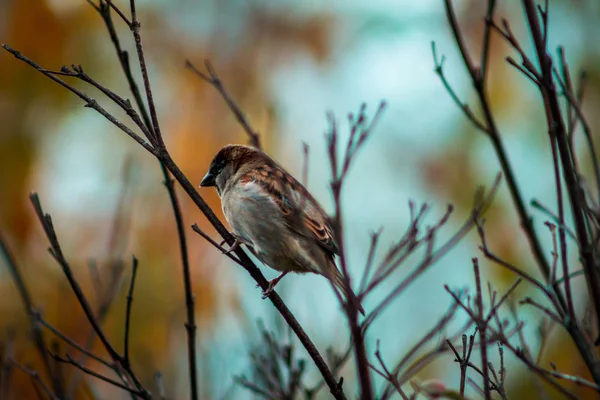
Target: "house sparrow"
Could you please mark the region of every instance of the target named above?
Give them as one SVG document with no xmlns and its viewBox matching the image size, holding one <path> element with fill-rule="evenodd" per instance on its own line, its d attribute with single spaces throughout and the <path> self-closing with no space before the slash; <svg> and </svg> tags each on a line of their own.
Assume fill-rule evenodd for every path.
<svg viewBox="0 0 600 400">
<path fill-rule="evenodd" d="M 353 302 L 359 311 L 364 315 L 364 311 L 358 299 L 346 282 L 334 262 L 334 256 L 339 253 L 330 220 L 326 213 L 304 186 L 288 173 L 263 151 L 252 147 L 241 145 L 226 145 L 218 152 L 211 163 L 209 170 L 200 183 L 201 187 L 215 186 L 221 199 L 223 212 L 237 239 L 229 252 L 241 244 L 245 244 L 261 262 L 280 272 L 279 276 L 270 281 L 268 289 L 263 292 L 263 298 L 269 296 L 276 284 L 289 272 L 301 273 L 312 272 L 325 276 L 339 288 L 346 298 Z"/>
</svg>

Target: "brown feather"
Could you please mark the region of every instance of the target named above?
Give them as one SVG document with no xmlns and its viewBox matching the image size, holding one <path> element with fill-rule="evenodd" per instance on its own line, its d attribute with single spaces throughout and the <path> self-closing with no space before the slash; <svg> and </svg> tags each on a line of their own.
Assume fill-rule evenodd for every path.
<svg viewBox="0 0 600 400">
<path fill-rule="evenodd" d="M 287 222 L 287 226 L 293 231 L 306 237 L 311 238 L 325 250 L 329 258 L 339 254 L 339 249 L 335 240 L 329 217 L 303 185 L 277 165 L 272 162 L 251 170 L 240 178 L 240 182 L 245 183 L 253 182 L 261 186 L 267 193 L 271 194 L 277 206 Z M 301 218 L 301 224 L 297 223 L 297 218 Z"/>
</svg>

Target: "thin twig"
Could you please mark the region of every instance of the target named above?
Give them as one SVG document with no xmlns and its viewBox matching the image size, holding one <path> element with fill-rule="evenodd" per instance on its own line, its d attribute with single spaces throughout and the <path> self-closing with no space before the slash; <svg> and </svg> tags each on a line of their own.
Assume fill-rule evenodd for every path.
<svg viewBox="0 0 600 400">
<path fill-rule="evenodd" d="M 522 194 L 517 184 L 516 177 L 512 166 L 509 161 L 508 155 L 493 115 L 491 109 L 483 80 L 483 76 L 476 71 L 468 51 L 453 7 L 452 0 L 445 0 L 446 15 L 462 57 L 463 61 L 468 73 L 470 74 L 473 85 L 478 95 L 484 116 L 485 124 L 485 128 L 484 132 L 488 134 L 501 165 L 503 173 L 506 178 L 507 184 L 521 224 L 526 236 L 537 264 L 541 271 L 545 279 L 549 279 L 550 268 L 531 219 L 524 203 Z M 488 18 L 487 23 L 493 24 L 492 20 Z"/>
<path fill-rule="evenodd" d="M 120 129 L 146 149 L 149 152 L 155 156 L 158 156 L 158 151 L 137 134 L 125 125 L 119 121 L 111 114 L 98 104 L 96 100 L 90 97 L 83 92 L 75 88 L 50 72 L 45 70 L 37 64 L 17 51 L 3 43 L 2 47 L 20 61 L 22 61 L 65 88 L 73 93 L 86 102 L 85 107 L 91 108 L 95 110 Z"/>
<path fill-rule="evenodd" d="M 458 97 L 458 96 L 450 84 L 447 80 L 444 73 L 443 66 L 445 59 L 443 55 L 440 60 L 438 58 L 435 43 L 436 42 L 432 42 L 431 45 L 432 49 L 432 53 L 434 61 L 434 71 L 439 77 L 446 90 L 449 94 L 455 103 L 463 112 L 469 121 L 471 121 L 477 128 L 483 132 L 488 132 L 488 128 L 475 116 L 468 104 L 463 103 Z"/>
<path fill-rule="evenodd" d="M 47 396 L 52 400 L 60 400 L 60 397 L 54 394 L 51 390 L 40 377 L 36 371 L 29 368 L 21 364 L 16 361 L 11 359 L 9 362 L 28 375 L 42 388 Z"/>
<path fill-rule="evenodd" d="M 129 342 L 130 330 L 131 312 L 133 300 L 133 294 L 138 265 L 138 260 L 133 255 L 132 262 L 132 271 L 130 285 L 129 290 L 127 295 L 126 318 L 125 323 L 124 356 L 124 362 L 126 366 L 130 366 Z"/>
<path fill-rule="evenodd" d="M 481 56 L 481 65 L 480 70 L 482 82 L 485 86 L 487 74 L 489 69 L 488 64 L 490 53 L 491 31 L 491 25 L 486 23 L 485 26 L 484 33 Z M 488 7 L 486 15 L 486 20 L 492 20 L 494 13 L 496 5 L 496 0 L 488 0 Z"/>
<path fill-rule="evenodd" d="M 34 312 L 36 322 L 42 325 L 49 330 L 55 335 L 65 342 L 79 351 L 85 354 L 89 357 L 103 364 L 111 369 L 115 369 L 115 365 L 107 361 L 86 349 L 81 346 L 67 336 L 59 330 L 42 318 L 39 312 Z M 47 350 L 45 354 L 48 354 Z"/>
<path fill-rule="evenodd" d="M 478 316 L 476 323 L 478 327 L 480 342 L 480 348 L 482 361 L 483 379 L 483 388 L 486 400 L 491 400 L 491 393 L 489 384 L 488 361 L 487 352 L 486 335 L 488 326 L 487 325 L 488 320 L 484 318 L 483 299 L 481 284 L 480 270 L 477 258 L 472 258 L 476 285 L 476 301 Z"/>
<path fill-rule="evenodd" d="M 133 381 L 139 392 L 144 394 L 144 398 L 149 398 L 149 393 L 144 389 L 139 380 L 128 365 L 124 365 L 123 358 L 118 353 L 112 345 L 105 334 L 96 316 L 74 276 L 70 266 L 62 252 L 51 218 L 49 214 L 44 213 L 37 193 L 33 193 L 29 196 L 39 220 L 50 243 L 50 252 L 62 269 L 76 297 L 84 312 L 88 321 L 111 357 L 117 365 L 122 364 L 124 368 Z"/>
<path fill-rule="evenodd" d="M 168 170 L 181 185 L 184 190 L 228 244 L 233 245 L 234 239 L 202 198 L 165 149 L 155 149 L 149 144 L 97 104 L 97 102 L 65 82 L 49 73 L 45 73 L 42 68 L 6 45 L 2 46 L 18 58 L 74 93 L 84 100 L 88 106 L 93 108 L 139 143 L 162 162 Z M 342 389 L 312 342 L 293 315 L 277 294 L 273 292 L 269 298 L 295 333 L 315 363 L 334 397 L 341 400 L 345 397 Z M 247 271 L 263 290 L 267 288 L 268 282 L 260 271 L 244 251 L 242 248 L 236 250 L 236 254 Z M 142 47 L 137 47 L 139 51 Z"/>
<path fill-rule="evenodd" d="M 404 391 L 402 390 L 401 386 L 398 381 L 395 374 L 391 374 L 384 362 L 380 350 L 380 344 L 378 339 L 377 343 L 375 355 L 380 364 L 383 369 L 384 373 L 382 376 L 388 380 L 394 387 L 404 400 L 408 400 L 408 398 Z M 372 367 L 376 371 L 378 369 Z"/>
<path fill-rule="evenodd" d="M 197 68 L 188 60 L 185 61 L 185 66 L 203 80 L 207 82 L 217 90 L 248 136 L 251 145 L 257 148 L 261 149 L 260 134 L 253 129 L 249 123 L 245 115 L 224 86 L 221 80 L 209 61 L 205 61 L 205 67 L 208 75 L 204 73 Z"/>
<path fill-rule="evenodd" d="M 63 395 L 64 390 L 63 383 L 58 378 L 50 363 L 50 359 L 46 351 L 45 339 L 36 322 L 33 313 L 34 307 L 32 297 L 14 257 L 10 251 L 0 231 L 0 252 L 4 257 L 13 280 L 16 285 L 30 322 L 32 330 L 33 338 L 36 348 L 43 361 L 44 367 L 51 379 L 53 389 L 59 397 Z"/>
<path fill-rule="evenodd" d="M 133 394 L 141 397 L 145 399 L 151 399 L 149 393 L 133 389 L 130 387 L 112 379 L 98 373 L 90 369 L 79 363 L 67 354 L 66 355 L 66 359 L 54 353 L 53 358 L 58 361 L 72 365 L 89 375 L 93 376 L 106 382 L 114 386 L 122 389 Z"/>
</svg>

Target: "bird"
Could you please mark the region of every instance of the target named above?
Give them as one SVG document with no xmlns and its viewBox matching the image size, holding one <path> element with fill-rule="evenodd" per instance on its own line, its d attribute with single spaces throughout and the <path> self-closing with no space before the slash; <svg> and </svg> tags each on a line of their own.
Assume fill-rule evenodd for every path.
<svg viewBox="0 0 600 400">
<path fill-rule="evenodd" d="M 335 256 L 340 254 L 332 225 L 331 219 L 307 189 L 265 152 L 257 148 L 239 144 L 230 144 L 221 148 L 214 157 L 205 176 L 200 183 L 200 187 L 215 187 L 220 198 L 223 212 L 226 219 L 233 231 L 235 240 L 228 252 L 233 251 L 243 243 L 264 264 L 280 272 L 278 276 L 270 281 L 268 287 L 262 293 L 263 299 L 270 295 L 278 282 L 290 272 L 301 273 L 315 273 L 329 278 L 342 293 L 347 301 L 351 301 L 359 312 L 364 315 L 364 310 L 360 302 L 335 264 Z"/>
</svg>

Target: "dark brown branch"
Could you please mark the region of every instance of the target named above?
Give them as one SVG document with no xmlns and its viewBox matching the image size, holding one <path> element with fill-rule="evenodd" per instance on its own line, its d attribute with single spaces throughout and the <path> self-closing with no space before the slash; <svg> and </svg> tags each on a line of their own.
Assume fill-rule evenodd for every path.
<svg viewBox="0 0 600 400">
<path fill-rule="evenodd" d="M 387 278 L 412 254 L 416 251 L 418 247 L 424 245 L 426 248 L 426 254 L 423 258 L 421 265 L 423 269 L 414 274 L 414 279 L 426 268 L 433 263 L 434 253 L 433 249 L 436 236 L 441 227 L 445 225 L 453 211 L 453 205 L 448 205 L 446 212 L 434 226 L 427 228 L 427 232 L 423 237 L 419 238 L 418 233 L 421 228 L 419 225 L 423 222 L 423 218 L 428 207 L 425 203 L 410 225 L 405 236 L 397 244 L 393 245 L 384 258 L 380 263 L 367 287 L 360 295 L 365 296 L 372 291 Z M 469 224 L 468 220 L 463 226 L 464 229 Z M 448 242 L 456 243 L 455 239 Z M 452 247 L 448 245 L 448 250 Z M 463 231 L 462 227 L 459 232 Z"/>
<path fill-rule="evenodd" d="M 153 155 L 158 158 L 173 175 L 193 201 L 228 244 L 232 246 L 234 239 L 226 229 L 176 164 L 167 152 L 159 152 L 108 113 L 93 100 L 52 75 L 44 74 L 76 94 L 104 116 L 141 144 Z M 341 388 L 314 345 L 295 318 L 277 294 L 274 292 L 269 298 L 296 334 L 317 366 L 334 396 L 339 399 L 345 398 Z M 268 286 L 268 282 L 260 271 L 242 249 L 237 249 L 236 254 L 248 272 L 264 291 Z M 25 58 L 19 53 L 3 44 L 5 49 L 37 70 L 43 70 L 38 65 Z"/>
<path fill-rule="evenodd" d="M 447 327 L 448 323 L 452 320 L 459 306 L 455 303 L 450 306 L 450 308 L 435 325 L 430 328 L 416 344 L 409 349 L 394 368 L 393 373 L 394 376 L 398 376 L 402 370 L 419 350 L 424 347 L 424 345 L 430 341 Z M 403 380 L 405 380 L 405 376 Z"/>
<path fill-rule="evenodd" d="M 539 87 L 541 77 L 533 64 L 520 45 L 513 33 L 507 20 L 502 18 L 502 28 L 497 25 L 493 20 L 488 18 L 486 23 L 490 26 L 518 52 L 521 58 L 521 62 L 522 66 L 519 66 L 511 57 L 507 57 L 507 61 L 522 72 L 535 84 Z"/>
<path fill-rule="evenodd" d="M 53 73 L 47 71 L 31 60 L 12 48 L 5 44 L 1 46 L 16 58 L 32 67 L 55 82 L 64 87 L 86 102 L 85 107 L 91 108 L 95 110 L 120 129 L 146 149 L 149 152 L 155 156 L 158 156 L 158 151 L 154 148 L 142 138 L 118 120 L 111 114 L 98 104 L 96 100 L 90 97 L 83 92 L 78 90 L 61 79 L 56 77 Z"/>
<path fill-rule="evenodd" d="M 455 356 L 455 362 L 459 362 L 461 374 L 460 377 L 460 383 L 459 392 L 461 396 L 464 396 L 465 390 L 465 386 L 467 375 L 467 369 L 469 365 L 469 361 L 475 341 L 474 339 L 474 335 L 469 336 L 469 340 L 467 345 L 467 335 L 463 333 L 462 338 L 462 358 L 450 340 L 446 341 Z"/>
<path fill-rule="evenodd" d="M 518 278 L 511 286 L 500 299 L 496 304 L 492 303 L 492 307 L 489 312 L 488 316 L 486 319 L 486 325 L 490 321 L 492 317 L 497 315 L 497 312 L 500 307 L 504 304 L 510 295 L 517 287 L 522 281 L 522 279 Z"/>
<path fill-rule="evenodd" d="M 573 147 L 572 138 L 576 125 L 577 120 L 581 122 L 583 133 L 588 143 L 588 149 L 590 153 L 597 189 L 598 200 L 600 197 L 600 162 L 593 139 L 591 128 L 581 108 L 583 90 L 579 95 L 576 95 L 573 88 L 572 81 L 565 55 L 564 49 L 560 46 L 558 50 L 560 66 L 563 72 L 564 82 L 560 80 L 560 75 L 557 74 L 557 79 L 569 106 L 574 111 L 572 116 L 570 111 L 567 114 L 568 119 L 573 121 L 568 124 L 569 128 L 567 134 L 571 143 L 571 147 Z M 582 83 L 581 88 L 584 87 Z"/>
<path fill-rule="evenodd" d="M 130 364 L 129 341 L 130 327 L 131 315 L 131 311 L 133 300 L 133 294 L 138 265 L 138 260 L 133 255 L 132 264 L 132 268 L 131 279 L 129 288 L 127 296 L 126 317 L 125 323 L 124 354 L 124 364 L 129 367 Z"/>
<path fill-rule="evenodd" d="M 352 113 L 349 117 L 350 134 L 340 166 L 338 160 L 338 154 L 337 150 L 339 143 L 337 131 L 337 125 L 333 116 L 329 113 L 330 131 L 327 137 L 327 144 L 332 178 L 331 185 L 335 210 L 332 222 L 334 233 L 339 250 L 339 262 L 346 286 L 352 290 L 351 278 L 348 271 L 343 230 L 343 224 L 341 198 L 341 191 L 351 163 L 359 150 L 373 131 L 385 107 L 386 103 L 382 100 L 371 122 L 367 123 L 366 112 L 366 104 L 362 105 L 355 119 Z M 372 379 L 366 349 L 364 329 L 362 329 L 358 321 L 359 306 L 357 298 L 352 300 L 353 293 L 347 293 L 345 309 L 354 347 L 354 351 L 360 388 L 360 397 L 367 400 L 374 398 L 374 393 Z"/>
<path fill-rule="evenodd" d="M 536 302 L 531 298 L 529 297 L 525 297 L 524 299 L 519 302 L 519 304 L 524 305 L 530 305 L 538 309 L 544 313 L 551 319 L 555 322 L 561 325 L 564 325 L 564 321 L 557 315 L 549 309 L 548 308 L 543 306 Z"/>
<path fill-rule="evenodd" d="M 552 59 L 547 53 L 534 3 L 532 0 L 523 0 L 523 5 L 534 44 L 541 71 L 541 91 L 545 104 L 549 130 L 556 140 L 562 166 L 562 170 L 571 207 L 575 228 L 580 246 L 580 256 L 586 275 L 586 279 L 590 296 L 595 308 L 597 324 L 600 328 L 600 276 L 596 270 L 594 257 L 586 226 L 584 213 L 585 205 L 585 199 L 578 181 L 578 177 L 574 167 L 572 155 L 553 80 L 552 65 Z M 590 360 L 585 361 L 592 370 L 595 382 L 600 382 L 600 365 Z M 596 341 L 600 343 L 600 336 Z"/>
<path fill-rule="evenodd" d="M 538 376 L 555 388 L 568 398 L 573 399 L 577 398 L 571 393 L 544 373 L 542 369 L 535 364 L 531 358 L 529 350 L 525 347 L 522 349 L 516 348 L 509 342 L 509 335 L 506 335 L 502 327 L 497 331 L 493 330 L 489 325 L 487 328 L 502 344 L 512 352 L 532 371 Z M 479 325 L 483 322 L 479 313 L 479 312 L 472 309 L 461 301 L 461 300 L 446 284 L 445 287 L 446 290 L 454 299 L 457 304 L 466 311 L 470 318 Z M 517 326 L 516 330 L 521 336 L 523 323 L 519 323 Z M 482 395 L 485 397 L 484 389 L 482 389 Z M 524 344 L 522 336 L 521 339 Z"/>
<path fill-rule="evenodd" d="M 491 26 L 486 23 L 484 31 L 483 43 L 482 47 L 481 58 L 481 66 L 480 68 L 483 85 L 485 85 L 488 71 L 488 65 L 490 49 L 491 33 Z M 486 21 L 491 19 L 492 21 L 496 5 L 496 0 L 488 0 L 488 9 L 486 15 Z"/>
<path fill-rule="evenodd" d="M 434 328 L 425 334 L 422 339 L 413 346 L 396 366 L 392 372 L 397 378 L 398 382 L 401 386 L 410 381 L 421 371 L 434 361 L 438 357 L 448 353 L 449 348 L 446 343 L 445 339 L 452 341 L 456 340 L 468 329 L 473 325 L 473 321 L 469 320 L 460 328 L 457 331 L 458 333 L 448 337 L 444 333 L 436 346 L 413 358 L 419 351 L 423 349 L 427 343 L 446 329 L 449 321 L 450 313 L 454 313 L 458 309 L 458 304 L 453 303 L 448 313 L 440 319 Z M 380 397 L 381 400 L 386 400 L 392 397 L 392 386 L 388 380 L 388 384 L 384 389 Z M 439 328 L 436 332 L 435 328 Z"/>
<path fill-rule="evenodd" d="M 193 291 L 187 244 L 187 240 L 185 234 L 183 218 L 181 208 L 174 187 L 174 180 L 170 177 L 165 165 L 161 161 L 161 168 L 165 179 L 164 183 L 167 189 L 172 207 L 177 228 L 184 279 L 184 287 L 187 317 L 185 327 L 187 335 L 188 355 L 188 365 L 190 384 L 190 395 L 192 400 L 197 400 L 199 397 L 199 393 L 197 381 L 196 342 L 195 302 Z"/>
<path fill-rule="evenodd" d="M 149 77 L 145 59 L 145 55 L 143 50 L 142 39 L 140 33 L 141 25 L 137 18 L 135 4 L 135 0 L 130 0 L 131 22 L 129 25 L 134 37 L 139 63 L 139 65 L 145 90 L 152 126 L 152 131 L 157 142 L 157 147 L 160 152 L 165 152 L 166 149 L 158 121 L 157 112 L 153 98 L 152 90 Z"/>
<path fill-rule="evenodd" d="M 487 323 L 488 319 L 484 318 L 483 299 L 479 266 L 477 258 L 472 258 L 476 285 L 476 304 L 478 316 L 476 323 L 478 329 L 480 340 L 480 348 L 482 361 L 483 379 L 483 389 L 486 400 L 491 400 L 491 393 L 489 383 L 488 362 L 487 351 L 486 336 L 488 325 Z"/>
<path fill-rule="evenodd" d="M 65 259 L 49 214 L 44 213 L 37 193 L 31 193 L 30 199 L 40 222 L 50 243 L 50 251 L 52 255 L 58 262 L 71 286 L 73 291 L 82 307 L 85 314 L 96 333 L 112 358 L 116 360 L 120 360 L 119 354 L 110 343 L 103 330 L 97 321 L 92 309 L 73 274 L 69 264 Z"/>
<path fill-rule="evenodd" d="M 188 352 L 188 366 L 190 378 L 190 395 L 192 399 L 198 399 L 196 352 L 195 332 L 196 328 L 194 301 L 189 264 L 189 259 L 181 209 L 174 187 L 174 182 L 165 166 L 160 163 L 165 186 L 168 192 L 176 223 L 181 254 L 184 279 L 184 288 L 186 303 L 187 321 L 185 325 L 187 334 Z M 145 133 L 148 139 L 154 142 L 157 135 L 147 109 L 144 104 L 139 88 L 131 70 L 128 53 L 123 50 L 111 17 L 110 8 L 102 7 L 100 13 L 107 28 L 118 57 L 121 66 L 143 120 L 143 124 L 137 123 Z M 121 16 L 130 27 L 132 26 L 122 14 L 119 9 L 110 4 Z"/>
<path fill-rule="evenodd" d="M 110 342 L 104 332 L 97 318 L 74 276 L 70 266 L 62 252 L 50 215 L 44 213 L 37 193 L 31 193 L 30 198 L 37 216 L 50 243 L 50 253 L 60 266 L 85 314 L 88 321 L 111 357 L 117 365 L 122 365 L 125 370 L 133 381 L 139 392 L 145 393 L 145 398 L 149 398 L 149 393 L 144 389 L 139 380 L 127 364 L 125 365 L 124 360 L 115 349 Z"/>
<path fill-rule="evenodd" d="M 100 0 L 101 7 L 103 4 L 101 3 L 105 2 L 113 9 L 116 11 L 119 16 L 131 30 L 132 24 L 132 23 L 124 14 L 121 10 L 112 3 L 112 0 Z"/>
<path fill-rule="evenodd" d="M 130 5 L 132 17 L 131 27 L 135 40 L 147 97 L 154 132 L 159 142 L 160 156 L 156 156 L 173 175 L 215 228 L 231 246 L 233 242 L 232 237 L 187 179 L 171 158 L 164 145 L 158 124 L 155 107 L 150 87 L 139 30 L 140 26 L 136 16 L 135 2 L 131 0 Z M 340 399 L 344 398 L 343 392 L 315 347 L 295 318 L 276 293 L 270 296 L 271 300 L 303 344 L 321 372 L 333 395 Z M 236 253 L 241 262 L 245 265 L 245 268 L 264 290 L 268 283 L 260 271 L 252 262 L 242 249 L 237 249 Z M 189 304 L 189 298 L 185 301 Z M 173 211 L 177 212 L 175 206 Z"/>
<path fill-rule="evenodd" d="M 574 242 L 578 245 L 577 240 L 576 234 L 572 231 L 570 227 L 563 222 L 562 226 L 560 221 L 559 216 L 553 213 L 548 207 L 544 205 L 538 200 L 534 198 L 530 203 L 532 207 L 540 211 L 548 217 L 555 223 L 560 227 L 564 228 L 565 231 Z"/>
<path fill-rule="evenodd" d="M 492 113 L 482 76 L 474 66 L 471 58 L 466 47 L 464 39 L 452 4 L 452 0 L 445 0 L 446 14 L 456 42 L 461 53 L 465 67 L 470 75 L 475 89 L 477 93 L 483 111 L 485 123 L 483 131 L 488 134 L 501 165 L 503 173 L 504 173 L 512 200 L 515 205 L 520 222 L 533 253 L 535 260 L 545 279 L 549 279 L 550 269 L 548 262 L 545 257 L 541 244 L 535 230 L 533 223 L 524 203 L 521 192 L 518 186 L 513 168 L 510 162 L 501 136 Z M 487 23 L 494 23 L 489 17 Z"/>
<path fill-rule="evenodd" d="M 229 258 L 237 263 L 242 266 L 243 266 L 242 262 L 224 248 L 218 243 L 214 240 L 196 224 L 192 224 L 192 230 L 199 234 L 201 236 L 224 254 L 228 256 Z"/>
<path fill-rule="evenodd" d="M 517 63 L 513 58 L 509 56 L 510 57 L 506 57 L 506 60 L 508 64 L 509 64 L 521 72 L 527 78 L 537 86 L 539 86 L 539 83 L 536 77 L 528 70 L 522 66 Z"/>
</svg>

